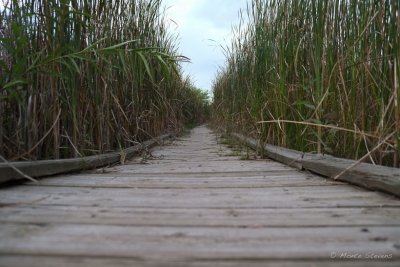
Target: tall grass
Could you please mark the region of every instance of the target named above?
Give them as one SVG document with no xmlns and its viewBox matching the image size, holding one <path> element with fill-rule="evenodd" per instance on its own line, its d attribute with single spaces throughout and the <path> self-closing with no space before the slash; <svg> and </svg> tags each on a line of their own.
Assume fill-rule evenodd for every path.
<svg viewBox="0 0 400 267">
<path fill-rule="evenodd" d="M 185 87 L 188 89 L 180 91 L 179 99 L 185 99 L 181 104 L 180 109 L 184 118 L 186 125 L 189 127 L 208 122 L 210 118 L 211 114 L 211 109 L 209 96 L 207 92 L 201 89 L 196 87 L 192 82 L 190 78 L 185 79 Z"/>
<path fill-rule="evenodd" d="M 0 10 L 0 154 L 9 159 L 33 159 L 73 157 L 108 151 L 128 146 L 158 134 L 166 129 L 179 127 L 185 119 L 179 107 L 182 102 L 191 100 L 179 98 L 183 91 L 188 90 L 181 73 L 179 63 L 188 59 L 178 55 L 176 37 L 168 33 L 160 0 L 117 0 L 113 1 L 97 0 L 3 0 Z"/>
<path fill-rule="evenodd" d="M 371 162 L 399 167 L 400 143 L 400 92 L 399 85 L 400 41 L 400 5 L 398 0 L 367 0 L 363 1 L 349 0 L 328 1 L 322 0 L 253 0 L 248 6 L 249 25 L 243 24 L 235 30 L 236 38 L 227 51 L 227 64 L 218 74 L 214 83 L 214 114 L 219 121 L 223 120 L 230 127 L 234 126 L 260 137 L 263 141 L 299 150 L 333 154 L 342 157 L 357 159 L 366 154 L 388 136 L 393 135 L 368 157 Z"/>
</svg>

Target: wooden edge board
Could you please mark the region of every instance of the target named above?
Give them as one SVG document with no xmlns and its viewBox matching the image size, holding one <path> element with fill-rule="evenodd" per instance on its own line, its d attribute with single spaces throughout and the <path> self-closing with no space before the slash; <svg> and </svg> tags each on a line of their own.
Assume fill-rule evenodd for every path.
<svg viewBox="0 0 400 267">
<path fill-rule="evenodd" d="M 29 176 L 35 178 L 84 170 L 97 168 L 120 162 L 122 156 L 128 159 L 134 156 L 143 149 L 149 148 L 161 143 L 166 139 L 170 138 L 173 134 L 165 134 L 155 138 L 125 149 L 121 152 L 114 152 L 105 154 L 76 158 L 52 160 L 24 161 L 18 162 L 0 163 L 0 184 L 14 180 L 23 179 L 23 176 L 14 170 L 10 165 Z"/>
<path fill-rule="evenodd" d="M 267 144 L 263 148 L 264 155 L 274 160 L 299 169 L 304 169 L 323 176 L 328 177 L 333 179 L 339 174 L 345 171 L 337 180 L 343 181 L 372 190 L 376 190 L 391 194 L 400 197 L 400 169 L 365 163 L 359 163 L 352 168 L 348 169 L 358 162 L 351 160 L 338 158 L 328 155 L 306 153 Z M 258 150 L 263 147 L 258 140 L 241 135 L 237 133 L 230 134 L 240 142 L 253 149 Z"/>
</svg>

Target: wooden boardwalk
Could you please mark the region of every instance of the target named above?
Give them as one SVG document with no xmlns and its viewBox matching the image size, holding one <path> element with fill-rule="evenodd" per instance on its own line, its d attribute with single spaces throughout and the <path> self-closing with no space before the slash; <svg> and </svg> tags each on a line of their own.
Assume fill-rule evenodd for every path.
<svg viewBox="0 0 400 267">
<path fill-rule="evenodd" d="M 152 157 L 145 156 L 115 167 L 72 175 L 59 176 L 41 180 L 40 185 L 28 184 L 0 188 L 0 266 L 31 266 L 35 267 L 68 266 L 272 266 L 400 266 L 400 200 L 394 197 L 326 179 L 267 160 L 242 160 L 226 147 L 218 143 L 215 135 L 204 126 L 193 130 L 191 135 L 174 141 L 169 145 L 153 149 Z"/>
</svg>

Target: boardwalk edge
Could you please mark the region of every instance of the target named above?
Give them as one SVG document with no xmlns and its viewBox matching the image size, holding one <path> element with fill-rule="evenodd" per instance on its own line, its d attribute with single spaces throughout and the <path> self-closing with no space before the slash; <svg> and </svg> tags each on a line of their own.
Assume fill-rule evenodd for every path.
<svg viewBox="0 0 400 267">
<path fill-rule="evenodd" d="M 24 161 L 18 162 L 0 163 L 0 184 L 15 180 L 25 179 L 24 177 L 13 169 L 10 164 L 23 173 L 31 177 L 35 178 L 73 172 L 98 168 L 117 163 L 121 161 L 122 154 L 127 159 L 136 155 L 144 149 L 153 147 L 160 144 L 167 139 L 172 137 L 172 134 L 165 134 L 136 145 L 125 149 L 120 152 L 114 152 L 105 154 L 76 158 L 52 160 Z"/>
<path fill-rule="evenodd" d="M 305 153 L 298 151 L 275 146 L 268 144 L 262 146 L 256 139 L 250 138 L 238 133 L 229 134 L 243 144 L 255 150 L 261 150 L 265 156 L 272 159 L 298 169 L 307 170 L 325 177 L 332 179 L 344 171 L 346 172 L 336 180 L 342 181 L 369 189 L 385 192 L 400 197 L 400 169 L 363 163 L 359 163 L 354 167 L 348 170 L 347 169 L 357 161 L 339 158 L 328 155 Z"/>
</svg>

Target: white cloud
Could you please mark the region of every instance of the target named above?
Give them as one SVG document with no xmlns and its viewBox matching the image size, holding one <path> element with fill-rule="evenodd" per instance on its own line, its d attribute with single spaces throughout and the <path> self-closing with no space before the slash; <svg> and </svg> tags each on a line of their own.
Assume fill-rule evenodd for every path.
<svg viewBox="0 0 400 267">
<path fill-rule="evenodd" d="M 193 63 L 183 65 L 186 73 L 192 77 L 197 87 L 207 90 L 211 90 L 211 84 L 219 67 L 223 65 L 225 60 L 221 47 L 230 44 L 232 36 L 231 31 L 231 26 L 237 24 L 239 20 L 239 8 L 245 9 L 247 0 L 164 0 L 163 2 L 167 8 L 167 17 L 177 23 L 174 27 L 171 23 L 171 30 L 177 32 L 180 37 L 180 50 L 183 55 L 189 57 Z"/>
<path fill-rule="evenodd" d="M 179 27 L 182 27 L 182 25 L 187 25 L 188 22 L 190 22 L 190 14 L 192 14 L 194 9 L 198 6 L 199 2 L 198 0 L 167 0 L 163 1 L 164 4 L 167 9 L 167 14 L 169 18 L 173 20 L 177 23 Z"/>
</svg>

